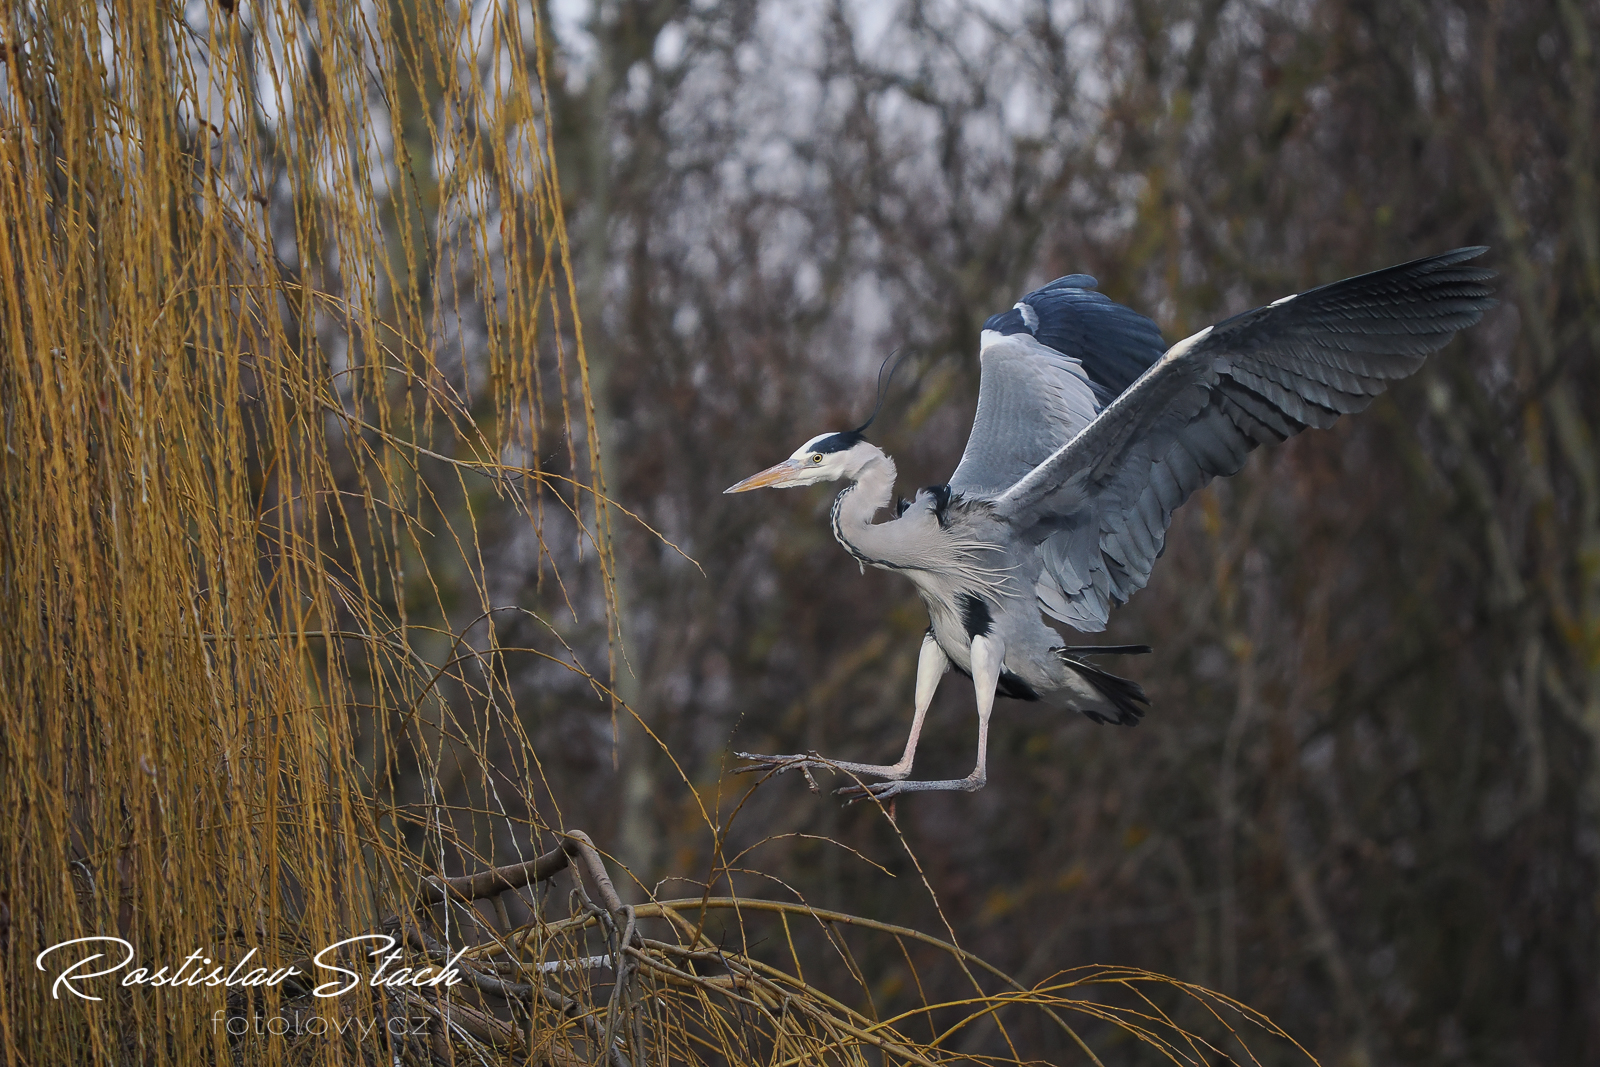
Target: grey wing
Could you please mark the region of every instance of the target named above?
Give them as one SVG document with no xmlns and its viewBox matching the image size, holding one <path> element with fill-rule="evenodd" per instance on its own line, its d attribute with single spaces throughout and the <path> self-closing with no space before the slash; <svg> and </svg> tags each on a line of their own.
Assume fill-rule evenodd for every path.
<svg viewBox="0 0 1600 1067">
<path fill-rule="evenodd" d="M 1392 381 L 1414 373 L 1426 357 L 1492 308 L 1492 270 L 1463 264 L 1487 249 L 1464 248 L 1320 287 L 1218 323 L 1174 346 L 1084 430 L 994 501 L 995 510 L 1022 538 L 1036 542 L 1044 566 L 1037 590 L 1043 609 L 1082 630 L 1103 630 L 1111 608 L 1145 585 L 1175 508 L 1214 476 L 1235 474 L 1256 445 L 1283 440 L 1308 426 L 1327 427 L 1341 415 L 1362 410 Z"/>
<path fill-rule="evenodd" d="M 961 461 L 949 482 L 952 489 L 968 496 L 990 497 L 1004 492 L 1082 431 L 1105 406 L 1161 354 L 1164 344 L 1154 323 L 1091 289 L 1097 282 L 1087 275 L 1071 275 L 1054 281 L 1024 297 L 1011 310 L 986 321 L 980 347 L 981 381 L 977 414 Z"/>
</svg>

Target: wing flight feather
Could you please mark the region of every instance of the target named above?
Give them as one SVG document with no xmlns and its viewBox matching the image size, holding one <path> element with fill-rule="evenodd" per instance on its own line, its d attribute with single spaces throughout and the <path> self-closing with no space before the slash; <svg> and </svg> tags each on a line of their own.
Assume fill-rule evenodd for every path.
<svg viewBox="0 0 1600 1067">
<path fill-rule="evenodd" d="M 1362 410 L 1393 381 L 1417 371 L 1426 357 L 1493 307 L 1492 270 L 1465 264 L 1486 250 L 1473 246 L 1323 286 L 1225 320 L 1175 345 L 1073 437 L 993 500 L 996 512 L 1022 536 L 1037 543 L 1044 569 L 1036 590 L 1043 610 L 1083 631 L 1103 630 L 1110 610 L 1146 583 L 1175 509 L 1213 477 L 1234 474 L 1255 446 L 1285 440 L 1308 426 L 1328 427 L 1341 415 Z"/>
</svg>

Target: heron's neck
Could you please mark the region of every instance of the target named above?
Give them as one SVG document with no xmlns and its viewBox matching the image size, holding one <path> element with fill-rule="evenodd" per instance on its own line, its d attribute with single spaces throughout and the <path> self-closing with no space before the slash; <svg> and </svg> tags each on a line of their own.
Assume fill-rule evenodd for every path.
<svg viewBox="0 0 1600 1067">
<path fill-rule="evenodd" d="M 906 565 L 899 560 L 893 538 L 885 537 L 882 527 L 872 524 L 876 513 L 890 505 L 896 476 L 896 467 L 892 459 L 880 451 L 863 466 L 852 483 L 839 494 L 832 511 L 832 527 L 837 540 L 859 561 L 881 567 L 896 568 Z"/>
</svg>

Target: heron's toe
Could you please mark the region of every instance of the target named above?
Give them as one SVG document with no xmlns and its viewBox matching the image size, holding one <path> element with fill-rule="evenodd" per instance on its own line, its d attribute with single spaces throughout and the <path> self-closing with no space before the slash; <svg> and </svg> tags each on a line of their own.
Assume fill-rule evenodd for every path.
<svg viewBox="0 0 1600 1067">
<path fill-rule="evenodd" d="M 849 785 L 835 789 L 835 795 L 841 797 L 847 807 L 868 798 L 875 798 L 881 801 L 896 796 L 905 791 L 903 781 L 893 780 L 881 782 Z"/>
<path fill-rule="evenodd" d="M 800 768 L 814 762 L 814 757 L 800 754 L 782 755 L 769 755 L 740 752 L 735 752 L 735 758 L 753 761 L 749 764 L 732 768 L 733 773 L 751 773 L 775 770 L 779 771 Z"/>
</svg>

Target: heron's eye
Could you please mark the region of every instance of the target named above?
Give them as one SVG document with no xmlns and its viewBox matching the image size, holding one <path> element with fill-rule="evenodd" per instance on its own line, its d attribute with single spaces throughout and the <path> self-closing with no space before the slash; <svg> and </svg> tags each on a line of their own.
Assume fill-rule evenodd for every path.
<svg viewBox="0 0 1600 1067">
<path fill-rule="evenodd" d="M 814 464 L 819 464 L 823 462 L 823 455 L 819 453 L 812 455 L 811 459 Z"/>
</svg>

